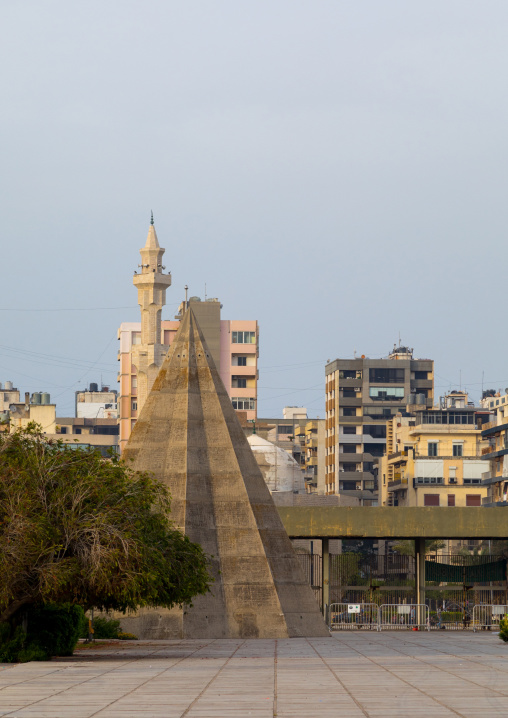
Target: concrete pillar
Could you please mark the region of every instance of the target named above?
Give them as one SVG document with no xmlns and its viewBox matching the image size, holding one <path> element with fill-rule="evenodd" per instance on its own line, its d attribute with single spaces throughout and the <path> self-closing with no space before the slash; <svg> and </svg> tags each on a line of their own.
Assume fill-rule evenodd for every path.
<svg viewBox="0 0 508 718">
<path fill-rule="evenodd" d="M 329 551 L 329 538 L 323 538 L 322 541 L 322 611 L 326 621 L 328 608 L 330 603 L 330 591 L 329 580 L 330 574 Z"/>
<path fill-rule="evenodd" d="M 416 588 L 416 599 L 418 604 L 425 604 L 425 538 L 415 538 Z M 425 609 L 418 609 L 418 623 L 421 625 L 425 623 Z"/>
</svg>

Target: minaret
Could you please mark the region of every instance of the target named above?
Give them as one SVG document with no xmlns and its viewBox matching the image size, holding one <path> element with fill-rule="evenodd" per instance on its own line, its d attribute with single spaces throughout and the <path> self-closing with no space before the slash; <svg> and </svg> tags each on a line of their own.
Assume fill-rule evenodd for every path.
<svg viewBox="0 0 508 718">
<path fill-rule="evenodd" d="M 141 311 L 141 343 L 132 347 L 132 362 L 136 368 L 138 380 L 137 399 L 139 412 L 143 405 L 162 364 L 167 348 L 163 346 L 161 332 L 161 314 L 166 298 L 166 288 L 171 285 L 171 273 L 163 274 L 162 258 L 166 249 L 160 247 L 154 225 L 153 212 L 145 246 L 140 250 L 141 258 L 141 272 L 134 274 L 133 283 L 138 291 L 138 301 Z"/>
</svg>

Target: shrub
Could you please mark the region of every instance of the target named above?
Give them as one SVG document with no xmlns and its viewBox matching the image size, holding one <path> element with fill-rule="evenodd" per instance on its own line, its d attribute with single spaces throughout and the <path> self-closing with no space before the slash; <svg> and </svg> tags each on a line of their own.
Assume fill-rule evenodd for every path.
<svg viewBox="0 0 508 718">
<path fill-rule="evenodd" d="M 93 620 L 94 638 L 99 639 L 117 639 L 120 631 L 120 620 L 110 619 L 104 617 L 98 617 Z"/>
<path fill-rule="evenodd" d="M 138 637 L 131 633 L 122 631 L 118 633 L 118 639 L 123 640 L 138 640 Z"/>
<path fill-rule="evenodd" d="M 35 660 L 47 660 L 56 655 L 65 656 L 72 655 L 85 621 L 84 613 L 81 607 L 69 604 L 57 605 L 51 604 L 44 606 L 31 608 L 27 613 L 26 632 L 22 626 L 16 627 L 13 632 L 9 623 L 0 624 L 0 662 L 25 662 Z"/>
<path fill-rule="evenodd" d="M 499 627 L 500 627 L 499 634 L 499 638 L 505 642 L 508 642 L 508 618 L 506 617 L 505 617 L 500 620 Z"/>
<path fill-rule="evenodd" d="M 86 619 L 83 610 L 80 606 L 67 604 L 50 604 L 39 608 L 32 608 L 28 613 L 27 643 L 39 646 L 49 657 L 57 655 L 62 656 L 68 656 L 72 654 L 80 636 Z"/>
</svg>

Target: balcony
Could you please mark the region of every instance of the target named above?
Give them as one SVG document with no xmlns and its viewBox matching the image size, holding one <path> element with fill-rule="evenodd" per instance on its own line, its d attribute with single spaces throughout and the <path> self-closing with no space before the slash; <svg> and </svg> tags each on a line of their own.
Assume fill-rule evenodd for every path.
<svg viewBox="0 0 508 718">
<path fill-rule="evenodd" d="M 306 438 L 305 443 L 306 448 L 317 448 L 318 446 L 318 442 L 317 438 L 313 437 L 311 438 Z"/>
<path fill-rule="evenodd" d="M 493 472 L 486 472 L 482 474 L 482 485 L 486 486 L 487 485 L 491 485 L 499 483 L 503 481 L 508 481 L 508 477 L 504 476 L 501 474 L 497 475 Z"/>
<path fill-rule="evenodd" d="M 393 491 L 404 490 L 408 488 L 408 478 L 398 478 L 391 481 L 389 481 L 387 485 L 389 491 Z"/>
<path fill-rule="evenodd" d="M 342 407 L 358 407 L 362 406 L 362 401 L 361 397 L 345 397 L 339 396 L 339 405 Z"/>
</svg>

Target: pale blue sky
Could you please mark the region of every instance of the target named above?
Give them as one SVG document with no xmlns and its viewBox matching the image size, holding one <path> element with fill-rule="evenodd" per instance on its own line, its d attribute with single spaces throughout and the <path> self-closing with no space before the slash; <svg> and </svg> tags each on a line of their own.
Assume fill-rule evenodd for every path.
<svg viewBox="0 0 508 718">
<path fill-rule="evenodd" d="M 421 356 L 436 360 L 437 395 L 462 380 L 477 400 L 484 370 L 486 387 L 508 387 L 507 342 L 504 328 L 508 150 L 508 4 L 494 0 L 357 1 L 122 1 L 5 0 L 0 4 L 1 184 L 2 271 L 0 381 L 11 379 L 23 391 L 50 390 L 59 415 L 72 415 L 74 390 L 98 379 L 115 386 L 118 324 L 139 318 L 132 280 L 153 208 L 158 235 L 174 278 L 165 315 L 171 319 L 187 282 L 192 293 L 221 297 L 224 318 L 256 318 L 261 325 L 259 415 L 280 415 L 283 404 L 309 405 L 310 412 L 324 416 L 324 365 L 327 358 L 387 354 L 399 336 Z M 12 311 L 72 308 L 88 311 Z"/>
</svg>

